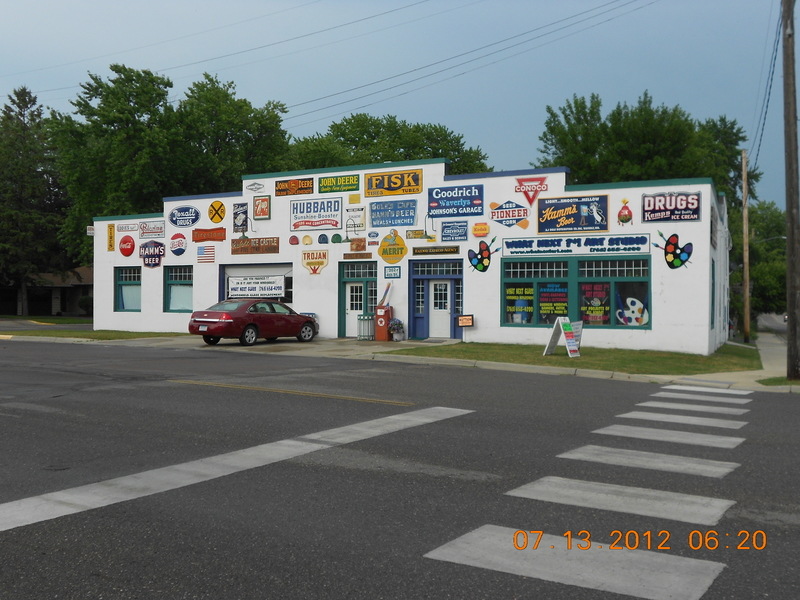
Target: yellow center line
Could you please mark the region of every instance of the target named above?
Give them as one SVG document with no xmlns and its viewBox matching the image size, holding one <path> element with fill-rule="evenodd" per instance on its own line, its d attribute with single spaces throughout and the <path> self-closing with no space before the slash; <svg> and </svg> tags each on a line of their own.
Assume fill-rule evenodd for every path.
<svg viewBox="0 0 800 600">
<path fill-rule="evenodd" d="M 414 406 L 413 402 L 396 401 L 329 394 L 282 389 L 222 383 L 204 381 L 182 380 L 174 379 L 169 381 L 173 383 L 192 385 L 197 385 L 235 389 L 254 391 L 269 392 L 320 398 L 336 399 L 362 402 L 384 404 L 398 406 Z"/>
</svg>

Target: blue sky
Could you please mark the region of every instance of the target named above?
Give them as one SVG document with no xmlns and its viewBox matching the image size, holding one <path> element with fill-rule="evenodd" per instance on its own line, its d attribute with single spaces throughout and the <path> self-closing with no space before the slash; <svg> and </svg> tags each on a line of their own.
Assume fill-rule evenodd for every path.
<svg viewBox="0 0 800 600">
<path fill-rule="evenodd" d="M 780 47 L 763 128 L 759 126 L 765 105 L 773 47 L 779 19 L 780 0 L 275 0 L 174 0 L 123 2 L 119 0 L 41 0 L 33 4 L 12 0 L 4 5 L 0 31 L 0 91 L 4 100 L 17 87 L 28 86 L 43 105 L 66 112 L 90 73 L 107 76 L 111 62 L 156 71 L 173 80 L 175 101 L 206 71 L 236 85 L 237 95 L 259 107 L 274 99 L 291 107 L 283 125 L 298 138 L 327 130 L 328 124 L 355 112 L 394 116 L 410 122 L 438 123 L 463 136 L 468 146 L 480 146 L 496 171 L 525 169 L 537 158 L 548 105 L 558 108 L 575 95 L 600 94 L 606 112 L 622 101 L 633 105 L 646 89 L 657 105 L 680 106 L 696 119 L 726 117 L 736 120 L 748 133 L 747 151 L 764 174 L 757 190 L 761 199 L 785 206 L 782 86 Z"/>
</svg>

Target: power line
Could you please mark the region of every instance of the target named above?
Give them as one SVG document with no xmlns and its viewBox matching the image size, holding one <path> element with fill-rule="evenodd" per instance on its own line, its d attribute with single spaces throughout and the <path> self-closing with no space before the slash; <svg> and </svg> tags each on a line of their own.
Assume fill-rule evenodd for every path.
<svg viewBox="0 0 800 600">
<path fill-rule="evenodd" d="M 405 86 L 424 79 L 464 66 L 522 45 L 528 44 L 542 38 L 576 26 L 639 1 L 640 0 L 629 0 L 620 6 L 609 9 L 597 15 L 592 15 L 550 31 L 530 40 L 524 40 L 479 56 L 397 84 L 392 85 L 370 93 L 295 115 L 286 116 L 285 121 L 308 115 Z M 516 39 L 573 19 L 616 3 L 622 0 L 615 0 L 588 11 L 582 11 L 576 14 L 490 44 L 399 74 L 346 90 L 294 105 L 291 108 L 311 103 L 381 83 L 471 54 L 490 47 Z M 351 112 L 427 87 L 434 85 L 514 57 L 554 42 L 617 19 L 653 4 L 659 0 L 651 0 L 650 2 L 586 27 L 540 45 L 503 57 L 484 65 L 480 65 L 443 79 L 344 112 Z"/>
<path fill-rule="evenodd" d="M 752 165 L 754 169 L 758 167 L 758 159 L 765 129 L 769 107 L 779 45 L 780 45 L 782 16 L 779 13 L 770 65 L 765 92 L 765 97 L 763 101 L 761 115 L 754 134 L 755 152 L 751 149 Z"/>
</svg>

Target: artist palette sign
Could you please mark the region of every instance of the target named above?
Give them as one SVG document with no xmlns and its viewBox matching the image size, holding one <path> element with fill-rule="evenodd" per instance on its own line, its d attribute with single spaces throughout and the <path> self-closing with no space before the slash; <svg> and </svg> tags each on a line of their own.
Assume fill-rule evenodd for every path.
<svg viewBox="0 0 800 600">
<path fill-rule="evenodd" d="M 606 217 L 608 210 L 608 195 L 602 195 L 591 196 L 554 198 L 540 198 L 537 207 L 538 233 L 582 232 L 589 231 L 608 231 L 608 221 Z"/>
<path fill-rule="evenodd" d="M 691 221 L 700 221 L 701 192 L 679 192 L 675 193 L 642 194 L 642 222 Z"/>
</svg>

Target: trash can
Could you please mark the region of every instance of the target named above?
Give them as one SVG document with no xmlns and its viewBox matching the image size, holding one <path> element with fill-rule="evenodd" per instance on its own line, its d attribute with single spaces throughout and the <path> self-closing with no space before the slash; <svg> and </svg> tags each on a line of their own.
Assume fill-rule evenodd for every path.
<svg viewBox="0 0 800 600">
<path fill-rule="evenodd" d="M 376 306 L 375 323 L 375 341 L 392 341 L 392 335 L 389 331 L 389 322 L 391 321 L 393 313 L 392 307 L 387 305 Z"/>
<path fill-rule="evenodd" d="M 373 341 L 375 338 L 375 322 L 374 315 L 370 314 L 362 314 L 357 316 L 358 331 L 357 338 L 360 341 Z"/>
</svg>

